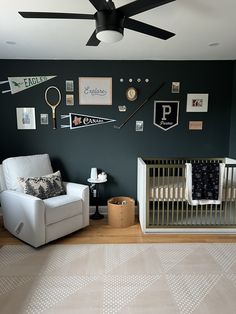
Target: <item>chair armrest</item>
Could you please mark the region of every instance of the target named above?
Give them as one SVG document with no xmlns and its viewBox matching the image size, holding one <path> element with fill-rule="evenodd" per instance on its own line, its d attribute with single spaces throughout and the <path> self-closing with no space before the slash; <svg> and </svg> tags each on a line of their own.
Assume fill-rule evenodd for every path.
<svg viewBox="0 0 236 314">
<path fill-rule="evenodd" d="M 71 195 L 78 196 L 84 200 L 88 197 L 87 196 L 89 197 L 89 187 L 86 185 L 76 183 L 68 182 L 63 182 L 66 192 L 66 194 Z"/>
<path fill-rule="evenodd" d="M 1 199 L 4 198 L 4 199 L 6 198 L 8 199 L 9 197 L 14 198 L 18 198 L 20 200 L 26 200 L 33 201 L 37 200 L 42 201 L 41 199 L 31 195 L 23 193 L 24 192 L 21 192 L 13 190 L 4 190 L 1 194 Z"/>
<path fill-rule="evenodd" d="M 3 213 L 4 225 L 10 232 L 19 238 L 28 243 L 36 247 L 45 243 L 45 207 L 44 202 L 40 199 L 36 197 L 16 191 L 6 190 L 1 193 L 1 204 Z"/>
<path fill-rule="evenodd" d="M 90 225 L 89 224 L 89 186 L 80 184 L 68 182 L 63 182 L 66 192 L 69 195 L 73 195 L 79 197 L 83 200 L 83 214 L 84 226 Z"/>
</svg>

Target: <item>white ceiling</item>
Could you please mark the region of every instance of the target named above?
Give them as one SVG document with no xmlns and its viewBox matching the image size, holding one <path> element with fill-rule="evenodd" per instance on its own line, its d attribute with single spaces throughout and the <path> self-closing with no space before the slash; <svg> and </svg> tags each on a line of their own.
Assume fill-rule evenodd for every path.
<svg viewBox="0 0 236 314">
<path fill-rule="evenodd" d="M 178 0 L 137 15 L 131 18 L 177 33 L 175 36 L 166 41 L 126 29 L 123 40 L 112 45 L 102 43 L 97 47 L 89 47 L 85 45 L 95 28 L 95 20 L 57 20 L 23 19 L 17 11 L 36 11 L 82 13 L 95 14 L 95 9 L 88 0 L 13 0 L 0 0 L 0 59 L 70 59 L 77 60 L 81 59 L 108 60 L 212 60 L 236 60 L 236 19 L 235 15 L 236 9 L 236 0 Z M 113 0 L 117 8 L 132 1 L 130 0 Z M 218 45 L 208 46 L 213 43 Z"/>
</svg>

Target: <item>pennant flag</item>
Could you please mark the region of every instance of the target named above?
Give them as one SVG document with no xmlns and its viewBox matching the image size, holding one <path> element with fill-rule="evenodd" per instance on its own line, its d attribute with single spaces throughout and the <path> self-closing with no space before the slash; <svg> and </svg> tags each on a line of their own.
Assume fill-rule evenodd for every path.
<svg viewBox="0 0 236 314">
<path fill-rule="evenodd" d="M 1 91 L 3 92 L 1 93 L 11 92 L 11 94 L 16 94 L 14 93 L 20 92 L 26 89 L 33 87 L 51 79 L 57 77 L 55 76 L 32 76 L 28 77 L 8 77 L 8 81 L 5 81 L 1 82 L 2 84 L 8 82 L 10 86 L 10 90 Z"/>
<path fill-rule="evenodd" d="M 166 131 L 178 125 L 179 109 L 179 101 L 155 101 L 154 104 L 154 125 Z"/>
<path fill-rule="evenodd" d="M 69 115 L 61 115 L 61 119 L 69 118 L 69 125 L 61 125 L 61 128 L 65 128 L 69 127 L 70 129 L 74 129 L 92 126 L 109 123 L 112 122 L 116 121 L 116 120 L 99 117 L 94 116 L 90 116 L 81 114 L 69 113 Z"/>
</svg>

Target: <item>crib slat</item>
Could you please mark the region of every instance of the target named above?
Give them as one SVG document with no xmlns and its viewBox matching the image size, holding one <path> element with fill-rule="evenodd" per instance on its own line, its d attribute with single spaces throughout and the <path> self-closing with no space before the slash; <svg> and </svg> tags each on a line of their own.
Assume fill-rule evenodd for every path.
<svg viewBox="0 0 236 314">
<path fill-rule="evenodd" d="M 211 204 L 210 207 L 210 219 L 209 224 L 212 225 L 212 216 L 213 204 Z"/>
<path fill-rule="evenodd" d="M 170 190 L 171 189 L 167 188 L 167 215 L 166 224 L 168 227 L 169 223 L 169 215 L 170 201 L 170 197 L 169 192 L 170 194 Z M 167 168 L 167 185 L 169 188 L 170 184 L 170 168 Z"/>
<path fill-rule="evenodd" d="M 159 196 L 158 198 L 157 201 L 157 224 L 160 224 L 160 207 Z M 157 187 L 158 185 L 157 190 L 158 196 L 161 194 L 160 193 L 159 187 L 160 185 L 160 168 L 157 168 L 158 172 Z"/>
<path fill-rule="evenodd" d="M 156 200 L 155 193 L 155 179 L 156 177 L 155 172 L 155 168 L 152 168 L 153 175 L 152 182 L 152 187 L 151 187 L 153 191 L 153 196 L 152 211 L 152 224 L 155 224 L 155 198 Z"/>
</svg>

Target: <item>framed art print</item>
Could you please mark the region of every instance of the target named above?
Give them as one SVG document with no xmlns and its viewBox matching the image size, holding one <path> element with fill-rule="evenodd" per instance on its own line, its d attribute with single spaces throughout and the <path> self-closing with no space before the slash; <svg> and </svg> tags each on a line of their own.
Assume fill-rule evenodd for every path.
<svg viewBox="0 0 236 314">
<path fill-rule="evenodd" d="M 110 77 L 80 77 L 79 80 L 79 104 L 82 105 L 112 105 L 112 78 Z"/>
<path fill-rule="evenodd" d="M 22 130 L 32 129 L 36 129 L 35 112 L 35 108 L 16 108 L 17 125 L 17 129 Z"/>
<path fill-rule="evenodd" d="M 187 94 L 187 105 L 186 112 L 207 112 L 208 110 L 208 94 Z"/>
</svg>

